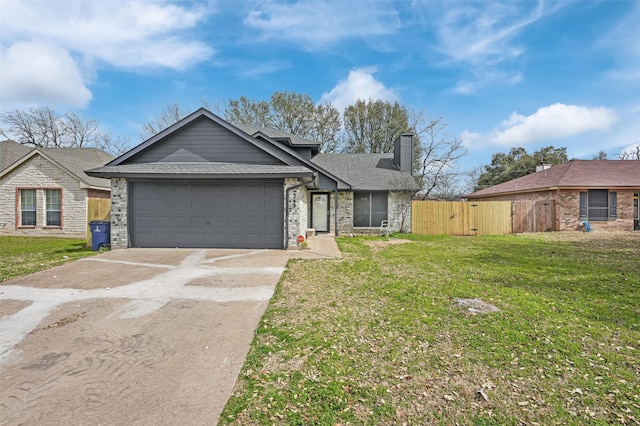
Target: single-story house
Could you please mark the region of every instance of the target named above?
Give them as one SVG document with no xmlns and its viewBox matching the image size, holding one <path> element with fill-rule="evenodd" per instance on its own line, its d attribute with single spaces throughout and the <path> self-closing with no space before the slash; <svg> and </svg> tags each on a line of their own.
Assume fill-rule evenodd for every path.
<svg viewBox="0 0 640 426">
<path fill-rule="evenodd" d="M 573 160 L 556 166 L 542 166 L 534 173 L 475 192 L 467 196 L 468 200 L 483 201 L 513 201 L 528 200 L 553 201 L 555 208 L 555 231 L 566 231 L 581 230 L 583 221 L 588 221 L 594 230 L 619 231 L 640 230 L 639 213 L 640 181 L 640 160 Z"/>
<path fill-rule="evenodd" d="M 318 233 L 366 233 L 379 232 L 382 220 L 389 221 L 391 229 L 409 231 L 411 195 L 419 189 L 412 175 L 413 138 L 408 133 L 398 136 L 393 154 L 352 155 L 319 153 L 319 144 L 279 130 L 248 125 L 236 127 L 202 107 L 173 125 L 102 167 L 86 171 L 91 176 L 111 179 L 111 248 L 153 247 L 286 248 L 311 229 Z"/>
<path fill-rule="evenodd" d="M 8 140 L 0 142 L 0 235 L 57 236 L 87 238 L 88 205 L 90 199 L 110 199 L 110 180 L 86 175 L 84 170 L 101 166 L 114 158 L 98 148 L 31 148 L 13 141 Z"/>
</svg>

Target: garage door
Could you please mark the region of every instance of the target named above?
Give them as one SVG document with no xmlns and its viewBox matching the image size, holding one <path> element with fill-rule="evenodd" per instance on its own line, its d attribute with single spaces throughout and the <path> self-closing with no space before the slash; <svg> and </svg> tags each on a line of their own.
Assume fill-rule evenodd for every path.
<svg viewBox="0 0 640 426">
<path fill-rule="evenodd" d="M 130 231 L 132 247 L 181 247 L 218 248 L 282 248 L 284 216 L 283 201 L 283 180 L 278 181 L 178 182 L 132 182 L 130 189 Z"/>
</svg>

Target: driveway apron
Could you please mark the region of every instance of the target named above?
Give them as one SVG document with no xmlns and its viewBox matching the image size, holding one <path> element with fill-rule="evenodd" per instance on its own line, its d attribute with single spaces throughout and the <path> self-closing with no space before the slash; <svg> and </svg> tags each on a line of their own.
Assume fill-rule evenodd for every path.
<svg viewBox="0 0 640 426">
<path fill-rule="evenodd" d="M 39 424 L 55 425 L 160 424 L 212 425 L 216 423 L 234 385 L 260 319 L 290 256 L 290 252 L 275 250 L 126 249 L 108 252 L 27 276 L 7 281 L 0 285 L 0 421 L 2 425 Z"/>
</svg>

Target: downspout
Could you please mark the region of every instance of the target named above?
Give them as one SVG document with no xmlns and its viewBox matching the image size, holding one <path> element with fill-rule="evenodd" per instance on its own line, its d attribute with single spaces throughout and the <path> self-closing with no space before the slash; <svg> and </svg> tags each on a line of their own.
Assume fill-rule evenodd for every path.
<svg viewBox="0 0 640 426">
<path fill-rule="evenodd" d="M 302 186 L 306 185 L 305 181 L 300 183 L 292 186 L 286 189 L 286 194 L 285 201 L 286 199 L 285 214 L 285 227 L 284 250 L 288 249 L 289 241 L 288 233 L 289 231 L 289 208 L 288 210 L 289 203 L 289 199 L 290 191 L 301 187 Z"/>
<path fill-rule="evenodd" d="M 334 191 L 334 235 L 337 236 L 339 235 L 338 218 L 338 190 L 337 187 Z"/>
</svg>

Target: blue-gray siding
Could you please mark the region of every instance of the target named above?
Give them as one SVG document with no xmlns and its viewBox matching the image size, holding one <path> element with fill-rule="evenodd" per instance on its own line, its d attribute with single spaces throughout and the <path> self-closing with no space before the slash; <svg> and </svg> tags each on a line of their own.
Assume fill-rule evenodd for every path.
<svg viewBox="0 0 640 426">
<path fill-rule="evenodd" d="M 125 163 L 178 162 L 220 162 L 258 164 L 284 164 L 284 163 L 263 150 L 255 146 L 244 139 L 205 117 L 201 117 L 150 146 L 129 159 Z"/>
<path fill-rule="evenodd" d="M 182 181 L 150 181 L 132 182 L 129 188 L 130 192 L 129 229 L 132 247 L 183 247 L 206 248 L 282 248 L 284 235 L 284 198 L 283 180 L 235 180 L 202 182 Z"/>
</svg>

